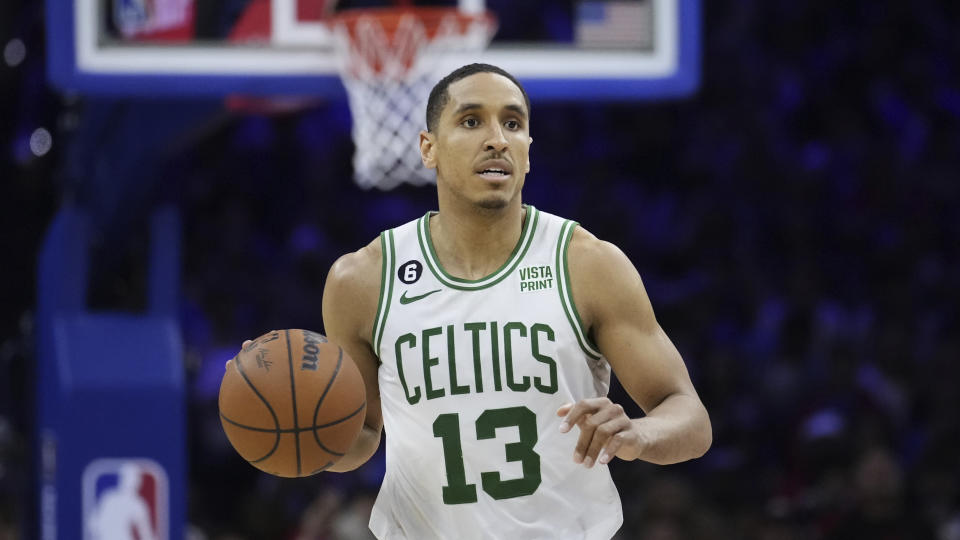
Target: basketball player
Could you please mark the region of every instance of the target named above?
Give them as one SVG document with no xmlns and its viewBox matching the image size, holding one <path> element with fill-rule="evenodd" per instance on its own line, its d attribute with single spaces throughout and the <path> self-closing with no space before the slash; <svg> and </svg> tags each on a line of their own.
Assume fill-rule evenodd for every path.
<svg viewBox="0 0 960 540">
<path fill-rule="evenodd" d="M 614 458 L 669 464 L 702 456 L 712 442 L 711 424 L 679 354 L 657 322 L 637 270 L 618 248 L 593 236 L 579 225 L 522 203 L 521 191 L 530 166 L 530 103 L 525 90 L 510 74 L 494 66 L 474 63 L 454 71 L 435 86 L 428 100 L 427 129 L 418 139 L 424 165 L 437 171 L 438 211 L 388 231 L 359 251 L 341 257 L 332 267 L 325 286 L 322 308 L 326 334 L 352 357 L 364 375 L 367 397 L 366 424 L 356 444 L 331 470 L 348 472 L 366 462 L 378 448 L 384 427 L 387 433 L 385 477 L 369 525 L 380 539 L 483 538 L 611 538 L 622 524 L 622 506 L 606 465 Z M 622 407 L 606 398 L 611 370 L 646 414 L 643 418 L 627 418 Z"/>
</svg>

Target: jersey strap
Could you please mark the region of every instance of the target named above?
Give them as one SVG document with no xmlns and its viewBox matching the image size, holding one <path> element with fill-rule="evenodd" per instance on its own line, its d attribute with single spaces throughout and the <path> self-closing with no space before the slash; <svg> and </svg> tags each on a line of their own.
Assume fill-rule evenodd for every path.
<svg viewBox="0 0 960 540">
<path fill-rule="evenodd" d="M 597 346 L 589 339 L 584 325 L 573 300 L 568 267 L 568 247 L 574 231 L 578 224 L 574 221 L 566 220 L 561 228 L 560 237 L 557 247 L 556 260 L 558 292 L 566 315 L 573 329 L 579 344 L 584 353 L 594 360 L 598 360 L 602 356 Z"/>
<path fill-rule="evenodd" d="M 382 338 L 393 293 L 393 275 L 396 269 L 394 234 L 392 229 L 380 233 L 382 257 L 381 282 L 379 299 L 371 343 L 379 361 L 380 342 Z"/>
</svg>

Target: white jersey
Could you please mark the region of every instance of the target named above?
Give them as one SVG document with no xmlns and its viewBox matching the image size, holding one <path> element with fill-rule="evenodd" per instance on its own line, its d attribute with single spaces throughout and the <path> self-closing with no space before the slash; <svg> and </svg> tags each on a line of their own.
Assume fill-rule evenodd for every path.
<svg viewBox="0 0 960 540">
<path fill-rule="evenodd" d="M 561 434 L 556 410 L 564 404 L 608 393 L 610 366 L 587 337 L 571 297 L 566 265 L 566 248 L 577 224 L 526 206 L 526 216 L 520 240 L 504 266 L 481 280 L 465 280 L 448 275 L 439 263 L 430 238 L 430 215 L 382 233 L 383 277 L 373 336 L 374 349 L 381 362 L 378 375 L 386 437 L 386 473 L 369 524 L 379 539 L 610 539 L 623 523 L 619 496 L 605 464 L 588 469 L 572 461 L 579 430 Z"/>
</svg>

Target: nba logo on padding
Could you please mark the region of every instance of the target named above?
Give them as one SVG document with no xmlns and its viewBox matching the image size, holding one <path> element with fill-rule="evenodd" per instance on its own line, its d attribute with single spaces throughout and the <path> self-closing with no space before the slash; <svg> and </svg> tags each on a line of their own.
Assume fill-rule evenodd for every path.
<svg viewBox="0 0 960 540">
<path fill-rule="evenodd" d="M 84 469 L 82 486 L 83 496 L 84 540 L 168 540 L 169 523 L 168 504 L 168 480 L 164 469 L 155 461 L 142 458 L 95 459 Z"/>
</svg>

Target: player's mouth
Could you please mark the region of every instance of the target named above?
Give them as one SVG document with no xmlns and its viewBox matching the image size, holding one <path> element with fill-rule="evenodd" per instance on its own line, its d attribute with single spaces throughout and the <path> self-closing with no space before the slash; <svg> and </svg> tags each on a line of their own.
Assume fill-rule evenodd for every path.
<svg viewBox="0 0 960 540">
<path fill-rule="evenodd" d="M 481 163 L 475 172 L 484 179 L 494 181 L 507 179 L 512 175 L 513 169 L 509 162 L 502 160 L 491 160 Z"/>
</svg>

